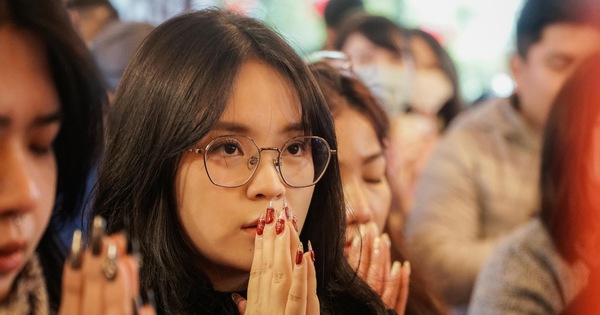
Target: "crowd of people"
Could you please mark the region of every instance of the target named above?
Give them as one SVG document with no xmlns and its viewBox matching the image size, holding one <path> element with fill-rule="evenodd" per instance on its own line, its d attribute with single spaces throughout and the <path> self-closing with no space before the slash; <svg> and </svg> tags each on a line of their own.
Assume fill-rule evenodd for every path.
<svg viewBox="0 0 600 315">
<path fill-rule="evenodd" d="M 461 98 L 457 69 L 443 45 L 431 34 L 367 12 L 361 0 L 330 0 L 323 13 L 328 35 L 322 51 L 303 57 L 271 27 L 256 19 L 216 8 L 185 12 L 157 25 L 122 21 L 109 0 L 3 0 L 0 7 L 0 314 L 249 314 L 593 314 L 600 311 L 600 123 L 600 4 L 597 0 L 525 0 L 516 22 L 515 54 L 509 60 L 516 88 L 512 95 L 471 106 Z"/>
</svg>

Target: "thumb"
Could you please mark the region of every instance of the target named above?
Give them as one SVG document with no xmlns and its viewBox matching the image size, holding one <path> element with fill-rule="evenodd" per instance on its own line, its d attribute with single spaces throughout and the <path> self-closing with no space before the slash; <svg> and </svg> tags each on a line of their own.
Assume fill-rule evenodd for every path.
<svg viewBox="0 0 600 315">
<path fill-rule="evenodd" d="M 233 293 L 231 296 L 238 309 L 239 314 L 243 314 L 242 315 L 245 313 L 247 300 L 245 299 L 240 295 L 236 293 Z"/>
</svg>

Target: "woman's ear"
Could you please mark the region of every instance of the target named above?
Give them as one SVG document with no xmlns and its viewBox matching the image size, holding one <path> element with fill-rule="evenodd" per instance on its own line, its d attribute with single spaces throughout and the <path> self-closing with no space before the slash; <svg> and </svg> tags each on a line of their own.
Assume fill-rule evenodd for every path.
<svg viewBox="0 0 600 315">
<path fill-rule="evenodd" d="M 509 63 L 510 63 L 510 68 L 513 79 L 515 82 L 515 90 L 519 89 L 522 74 L 522 70 L 525 62 L 527 61 L 525 60 L 524 60 L 522 56 L 517 53 L 516 53 L 511 56 Z"/>
</svg>

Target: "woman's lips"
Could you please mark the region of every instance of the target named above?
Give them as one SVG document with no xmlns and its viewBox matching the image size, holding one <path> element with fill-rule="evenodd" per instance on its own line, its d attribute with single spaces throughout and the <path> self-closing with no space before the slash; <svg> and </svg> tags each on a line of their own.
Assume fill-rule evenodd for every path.
<svg viewBox="0 0 600 315">
<path fill-rule="evenodd" d="M 15 271 L 20 269 L 23 265 L 25 261 L 25 251 L 26 247 L 24 242 L 13 242 L 0 247 L 0 274 L 7 274 Z"/>
</svg>

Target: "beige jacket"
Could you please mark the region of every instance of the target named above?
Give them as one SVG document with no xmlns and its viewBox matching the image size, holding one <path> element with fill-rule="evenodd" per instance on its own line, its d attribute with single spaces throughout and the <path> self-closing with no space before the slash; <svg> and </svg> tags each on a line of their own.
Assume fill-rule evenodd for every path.
<svg viewBox="0 0 600 315">
<path fill-rule="evenodd" d="M 417 185 L 413 209 L 409 215 L 406 230 L 407 246 L 412 259 L 426 270 L 448 303 L 459 309 L 466 310 L 477 275 L 490 254 L 502 238 L 532 217 L 538 209 L 538 186 L 541 140 L 541 135 L 530 129 L 512 106 L 509 99 L 497 99 L 478 106 L 457 117 L 432 154 Z"/>
</svg>

